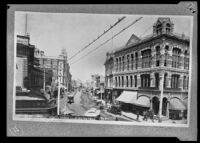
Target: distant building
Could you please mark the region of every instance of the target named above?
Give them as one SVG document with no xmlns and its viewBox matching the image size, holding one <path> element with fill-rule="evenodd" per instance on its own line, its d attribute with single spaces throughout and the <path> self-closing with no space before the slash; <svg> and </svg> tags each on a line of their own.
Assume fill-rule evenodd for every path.
<svg viewBox="0 0 200 143">
<path fill-rule="evenodd" d="M 190 50 L 189 48 L 190 42 L 189 38 L 184 35 L 173 33 L 174 25 L 170 18 L 164 18 L 160 17 L 162 18 L 158 18 L 153 27 L 153 34 L 150 35 L 143 38 L 139 38 L 135 35 L 132 35 L 125 46 L 121 49 L 116 51 L 113 53 L 107 54 L 107 58 L 105 63 L 106 83 L 106 88 L 109 93 L 110 99 L 114 98 L 121 103 L 121 108 L 124 110 L 128 110 L 134 112 L 139 110 L 142 115 L 143 110 L 152 109 L 155 115 L 158 115 L 160 113 L 164 116 L 171 119 L 176 118 L 183 118 L 180 116 L 183 112 L 185 117 L 187 117 L 188 99 L 189 64 L 189 54 Z M 163 97 L 161 100 L 161 93 Z M 162 105 L 160 106 L 161 101 L 162 101 Z M 160 92 L 163 91 L 163 94 Z"/>
<path fill-rule="evenodd" d="M 42 88 L 43 86 L 44 76 L 44 70 L 38 67 L 39 63 L 38 59 L 34 57 L 35 51 L 35 46 L 29 43 L 30 39 L 29 35 L 24 36 L 20 35 L 17 35 L 17 41 L 16 64 L 16 86 L 20 86 L 24 88 L 31 89 L 36 87 L 38 88 Z M 51 75 L 51 70 L 50 72 L 49 70 L 45 72 L 46 77 L 50 77 Z M 46 79 L 46 82 L 49 82 L 49 79 Z"/>
<path fill-rule="evenodd" d="M 70 72 L 70 67 L 67 60 L 67 54 L 65 50 L 62 50 L 61 55 L 57 56 L 59 57 L 51 56 L 45 56 L 43 51 L 41 51 L 38 49 L 36 49 L 35 52 L 35 57 L 39 60 L 39 64 L 41 68 L 45 68 L 50 69 L 53 71 L 52 81 L 53 83 L 57 83 L 58 82 L 67 87 L 68 90 L 71 90 L 71 78 L 72 76 Z"/>
</svg>

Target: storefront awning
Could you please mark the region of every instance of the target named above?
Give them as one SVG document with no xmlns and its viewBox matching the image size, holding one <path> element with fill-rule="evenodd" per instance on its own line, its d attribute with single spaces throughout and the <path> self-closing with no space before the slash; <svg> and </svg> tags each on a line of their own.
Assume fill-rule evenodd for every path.
<svg viewBox="0 0 200 143">
<path fill-rule="evenodd" d="M 150 99 L 149 98 L 145 96 L 142 96 L 138 98 L 133 104 L 144 107 L 150 107 Z"/>
<path fill-rule="evenodd" d="M 126 103 L 132 103 L 130 104 L 134 103 L 137 99 L 137 92 L 131 91 L 123 91 L 122 94 L 115 100 L 120 101 Z"/>
<path fill-rule="evenodd" d="M 169 105 L 169 109 L 174 110 L 186 110 L 186 106 L 182 103 L 184 102 L 180 102 L 182 101 L 176 98 L 172 98 L 174 99 L 171 99 Z"/>
<path fill-rule="evenodd" d="M 187 98 L 183 100 L 183 103 L 186 107 L 187 109 L 188 105 L 188 98 Z"/>
</svg>

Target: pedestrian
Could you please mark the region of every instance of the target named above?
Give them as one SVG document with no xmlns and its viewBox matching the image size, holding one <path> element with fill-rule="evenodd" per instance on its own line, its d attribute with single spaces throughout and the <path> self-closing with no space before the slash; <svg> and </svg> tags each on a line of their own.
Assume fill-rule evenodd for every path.
<svg viewBox="0 0 200 143">
<path fill-rule="evenodd" d="M 137 121 L 139 121 L 139 111 L 137 111 L 136 115 L 137 113 Z"/>
<path fill-rule="evenodd" d="M 118 121 L 118 117 L 117 118 L 116 116 L 115 121 Z"/>
<path fill-rule="evenodd" d="M 152 121 L 153 123 L 154 121 L 154 114 L 152 110 L 149 110 L 149 116 Z"/>
<path fill-rule="evenodd" d="M 147 111 L 144 111 L 143 114 L 144 117 L 143 120 L 147 121 Z"/>
</svg>

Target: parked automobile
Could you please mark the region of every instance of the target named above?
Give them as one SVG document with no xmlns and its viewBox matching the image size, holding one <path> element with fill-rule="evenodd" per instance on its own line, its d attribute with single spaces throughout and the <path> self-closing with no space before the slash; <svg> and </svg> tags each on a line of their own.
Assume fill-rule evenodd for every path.
<svg viewBox="0 0 200 143">
<path fill-rule="evenodd" d="M 120 116 L 121 112 L 121 111 L 119 107 L 114 105 L 112 106 L 110 106 L 112 107 L 108 109 L 108 112 L 110 112 L 114 114 L 119 114 Z"/>
<path fill-rule="evenodd" d="M 85 112 L 84 116 L 93 117 L 98 117 L 100 114 L 100 110 L 97 110 L 96 108 L 93 108 L 89 109 L 89 110 Z"/>
</svg>

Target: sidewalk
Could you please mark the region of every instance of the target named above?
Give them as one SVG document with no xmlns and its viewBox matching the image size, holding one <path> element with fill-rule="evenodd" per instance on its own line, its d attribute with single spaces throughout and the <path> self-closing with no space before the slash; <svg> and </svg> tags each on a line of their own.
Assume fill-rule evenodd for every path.
<svg viewBox="0 0 200 143">
<path fill-rule="evenodd" d="M 182 120 L 172 120 L 167 118 L 163 116 L 162 118 L 163 118 L 161 123 L 165 123 L 180 124 L 187 124 L 187 120 L 186 119 Z M 121 113 L 122 115 L 135 121 L 137 121 L 137 115 L 136 114 L 124 112 L 122 111 Z M 155 119 L 154 118 L 154 122 L 151 121 L 153 120 L 149 119 L 146 121 L 143 120 L 143 116 L 140 115 L 139 117 L 139 121 L 137 122 L 142 122 L 153 123 L 159 123 L 159 121 Z"/>
</svg>

